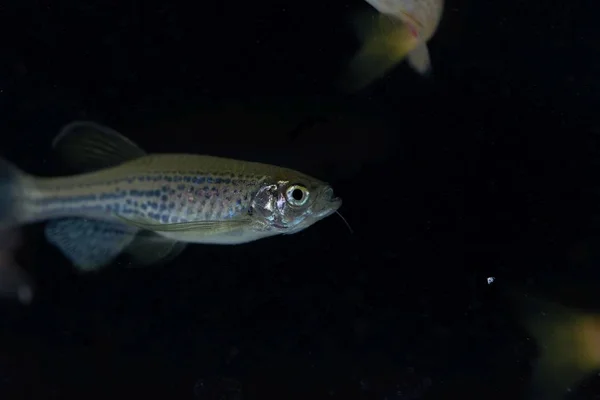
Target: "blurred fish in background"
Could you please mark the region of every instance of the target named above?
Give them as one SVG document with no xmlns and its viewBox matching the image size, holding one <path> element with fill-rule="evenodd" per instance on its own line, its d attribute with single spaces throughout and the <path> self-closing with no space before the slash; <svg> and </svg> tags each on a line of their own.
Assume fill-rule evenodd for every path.
<svg viewBox="0 0 600 400">
<path fill-rule="evenodd" d="M 538 349 L 539 355 L 533 366 L 531 382 L 531 395 L 533 399 L 556 400 L 566 399 L 568 394 L 576 390 L 586 378 L 590 377 L 595 372 L 600 371 L 600 314 L 593 310 L 586 310 L 574 307 L 569 307 L 526 292 L 525 290 L 513 288 L 507 292 L 510 299 L 515 305 L 522 324 L 535 341 Z"/>
<path fill-rule="evenodd" d="M 430 56 L 427 44 L 436 32 L 442 16 L 444 5 L 443 0 L 365 0 L 378 11 L 379 15 L 365 14 L 358 15 L 353 19 L 353 24 L 362 47 L 353 58 L 339 82 L 339 86 L 346 92 L 357 92 L 383 76 L 400 62 L 406 58 L 412 69 L 422 75 L 429 75 L 432 70 Z"/>
</svg>

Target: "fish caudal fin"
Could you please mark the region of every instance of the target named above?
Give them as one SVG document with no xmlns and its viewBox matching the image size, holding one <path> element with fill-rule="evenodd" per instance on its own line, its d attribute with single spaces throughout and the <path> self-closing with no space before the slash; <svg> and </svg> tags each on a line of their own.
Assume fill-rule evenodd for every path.
<svg viewBox="0 0 600 400">
<path fill-rule="evenodd" d="M 568 392 L 594 371 L 600 368 L 600 316 L 568 308 L 559 304 L 534 298 L 521 293 L 512 292 L 511 297 L 519 305 L 523 323 L 536 342 L 539 350 L 539 357 L 534 366 L 531 384 L 533 399 L 555 400 L 564 399 Z"/>
<path fill-rule="evenodd" d="M 409 28 L 402 22 L 385 15 L 379 14 L 375 16 L 358 16 L 353 19 L 355 29 L 358 37 L 361 42 L 361 47 L 338 82 L 338 86 L 346 92 L 356 92 L 366 87 L 376 80 L 382 77 L 404 59 L 412 51 L 416 44 Z"/>
<path fill-rule="evenodd" d="M 33 183 L 34 179 L 23 172 L 6 160 L 0 158 L 0 229 L 5 229 L 19 225 L 27 222 L 26 207 L 28 190 L 33 188 Z"/>
<path fill-rule="evenodd" d="M 33 295 L 33 286 L 29 277 L 16 262 L 15 253 L 20 241 L 20 232 L 19 225 L 29 222 L 27 205 L 29 192 L 34 189 L 34 178 L 21 171 L 6 160 L 0 158 L 0 297 L 16 298 L 25 304 L 31 302 Z"/>
</svg>

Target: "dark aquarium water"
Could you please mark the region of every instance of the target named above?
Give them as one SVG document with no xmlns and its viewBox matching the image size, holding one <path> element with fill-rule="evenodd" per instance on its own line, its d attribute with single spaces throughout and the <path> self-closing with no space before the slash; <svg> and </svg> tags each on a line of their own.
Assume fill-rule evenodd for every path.
<svg viewBox="0 0 600 400">
<path fill-rule="evenodd" d="M 3 45 L 0 67 L 0 156 L 30 174 L 48 177 L 70 173 L 51 146 L 62 126 L 74 120 L 96 121 L 123 134 L 149 153 L 205 154 L 289 167 L 328 182 L 343 202 L 339 210 L 351 228 L 335 213 L 300 232 L 237 245 L 189 244 L 181 254 L 164 264 L 136 268 L 123 254 L 101 270 L 83 274 L 45 238 L 43 222 L 22 226 L 14 257 L 35 287 L 30 304 L 3 297 L 0 303 L 0 395 L 3 399 L 104 399 L 117 397 L 219 400 L 292 399 L 600 399 L 600 324 L 596 316 L 600 308 L 600 102 L 598 5 L 593 2 L 525 2 L 446 0 L 440 25 L 428 45 L 433 73 L 422 77 L 404 61 L 362 90 L 347 94 L 335 84 L 361 45 L 351 21 L 357 13 L 377 18 L 377 11 L 363 0 L 250 2 L 122 1 L 22 1 L 0 5 Z M 5 206 L 10 181 L 2 177 L 0 206 Z"/>
</svg>

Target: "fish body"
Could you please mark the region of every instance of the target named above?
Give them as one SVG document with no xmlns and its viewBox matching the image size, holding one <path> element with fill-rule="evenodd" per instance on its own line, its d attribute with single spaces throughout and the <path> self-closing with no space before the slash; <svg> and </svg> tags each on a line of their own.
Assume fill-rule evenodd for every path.
<svg viewBox="0 0 600 400">
<path fill-rule="evenodd" d="M 0 203 L 0 219 L 4 228 L 49 220 L 45 230 L 48 240 L 55 245 L 80 269 L 91 270 L 106 265 L 122 252 L 128 252 L 139 264 L 151 264 L 177 255 L 185 248 L 185 243 L 240 244 L 279 234 L 291 234 L 302 230 L 337 211 L 341 204 L 328 184 L 297 171 L 277 166 L 203 155 L 177 154 L 147 154 L 136 145 L 118 133 L 95 123 L 79 121 L 65 127 L 53 145 L 69 164 L 84 172 L 76 175 L 50 178 L 32 176 L 19 170 L 6 161 L 0 162 L 0 188 L 6 192 Z"/>
<path fill-rule="evenodd" d="M 508 293 L 509 297 L 519 308 L 520 319 L 529 333 L 536 342 L 539 350 L 539 356 L 533 365 L 530 390 L 532 398 L 548 400 L 558 400 L 567 399 L 569 394 L 579 386 L 583 380 L 600 370 L 600 315 L 592 312 L 568 307 L 539 297 L 532 296 L 519 289 L 511 289 Z"/>
<path fill-rule="evenodd" d="M 100 171 L 63 178 L 35 178 L 30 181 L 20 204 L 19 223 L 30 223 L 49 219 L 70 217 L 89 218 L 118 222 L 129 221 L 133 224 L 150 228 L 162 235 L 187 242 L 208 243 L 239 244 L 286 231 L 277 229 L 276 225 L 265 225 L 258 229 L 251 229 L 246 225 L 237 226 L 226 234 L 213 230 L 170 231 L 163 228 L 180 223 L 231 221 L 248 217 L 253 201 L 267 179 L 282 183 L 292 178 L 309 182 L 309 178 L 301 176 L 283 168 L 261 164 L 200 155 L 176 154 L 158 154 L 145 156 L 118 166 Z"/>
<path fill-rule="evenodd" d="M 423 75 L 431 74 L 431 62 L 427 42 L 434 36 L 442 17 L 444 4 L 444 0 L 365 0 L 380 13 L 377 17 L 366 17 L 356 18 L 354 22 L 355 28 L 362 43 L 360 49 L 350 63 L 348 70 L 342 78 L 341 84 L 346 91 L 355 91 L 363 88 L 382 76 L 406 58 L 412 69 Z"/>
</svg>

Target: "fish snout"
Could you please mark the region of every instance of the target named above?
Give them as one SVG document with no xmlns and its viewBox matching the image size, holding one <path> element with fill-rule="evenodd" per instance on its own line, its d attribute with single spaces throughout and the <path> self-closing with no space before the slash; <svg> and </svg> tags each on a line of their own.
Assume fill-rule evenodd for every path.
<svg viewBox="0 0 600 400">
<path fill-rule="evenodd" d="M 335 196 L 334 192 L 332 188 L 328 186 L 321 192 L 321 196 L 319 209 L 316 213 L 322 218 L 332 214 L 338 210 L 341 206 L 342 202 L 341 198 Z"/>
</svg>

